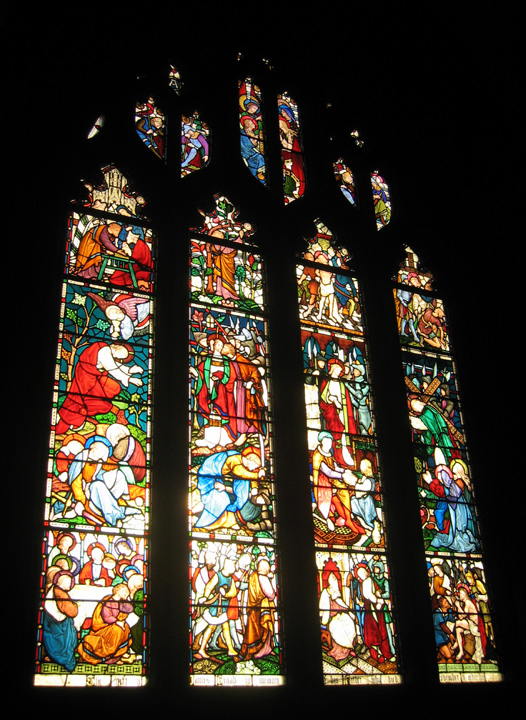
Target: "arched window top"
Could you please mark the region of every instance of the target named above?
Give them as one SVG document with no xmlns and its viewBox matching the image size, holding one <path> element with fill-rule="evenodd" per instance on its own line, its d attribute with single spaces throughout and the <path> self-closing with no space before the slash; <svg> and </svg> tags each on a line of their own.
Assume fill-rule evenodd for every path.
<svg viewBox="0 0 526 720">
<path fill-rule="evenodd" d="M 415 349 L 422 347 L 443 351 L 451 350 L 445 310 L 443 301 L 435 296 L 433 285 L 433 276 L 430 271 L 425 271 L 420 268 L 419 258 L 410 247 L 406 245 L 406 256 L 397 276 L 397 282 L 405 286 L 395 291 L 395 299 L 399 321 L 399 329 L 400 341 L 403 346 L 409 346 Z M 428 294 L 433 291 L 432 297 Z"/>
<path fill-rule="evenodd" d="M 390 192 L 387 184 L 385 180 L 380 174 L 378 170 L 374 170 L 371 174 L 371 181 L 377 230 L 380 230 L 390 222 L 392 209 L 391 206 Z"/>
<path fill-rule="evenodd" d="M 127 178 L 115 165 L 111 164 L 100 168 L 105 181 L 97 186 L 85 181 L 84 185 L 88 192 L 88 200 L 76 202 L 87 208 L 137 217 L 147 202 L 144 196 L 130 189 Z"/>
<path fill-rule="evenodd" d="M 255 233 L 255 229 L 252 224 L 245 222 L 240 222 L 237 218 L 239 214 L 239 210 L 230 201 L 226 196 L 219 194 L 214 195 L 215 209 L 208 213 L 200 209 L 199 211 L 203 218 L 203 226 L 192 228 L 192 231 L 215 236 L 229 241 L 246 243 L 247 239 Z"/>
<path fill-rule="evenodd" d="M 396 277 L 396 281 L 402 284 L 409 285 L 418 288 L 429 290 L 434 290 L 433 285 L 434 278 L 430 271 L 421 269 L 419 257 L 416 254 L 409 246 L 405 246 L 406 254 L 403 263 L 400 264 L 400 268 Z"/>
</svg>

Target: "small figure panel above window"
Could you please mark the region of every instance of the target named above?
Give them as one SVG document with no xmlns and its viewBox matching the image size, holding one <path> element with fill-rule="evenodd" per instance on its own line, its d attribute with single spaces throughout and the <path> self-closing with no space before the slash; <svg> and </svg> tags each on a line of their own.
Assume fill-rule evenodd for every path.
<svg viewBox="0 0 526 720">
<path fill-rule="evenodd" d="M 135 120 L 136 130 L 140 138 L 151 151 L 158 157 L 164 160 L 166 151 L 165 144 L 165 136 L 166 128 L 165 115 L 159 108 L 155 106 L 154 99 L 150 97 L 146 102 L 136 104 Z"/>
<path fill-rule="evenodd" d="M 343 158 L 339 158 L 333 165 L 334 172 L 336 180 L 339 184 L 341 192 L 354 207 L 357 207 L 357 195 L 355 182 L 351 169 L 344 163 Z"/>
<path fill-rule="evenodd" d="M 390 192 L 387 183 L 377 170 L 371 172 L 371 181 L 373 196 L 377 231 L 380 230 L 390 223 L 392 209 L 391 205 Z"/>
<path fill-rule="evenodd" d="M 262 113 L 262 96 L 259 87 L 253 83 L 251 78 L 239 82 L 239 114 L 241 154 L 246 165 L 252 174 L 263 184 L 267 185 L 263 118 Z"/>
</svg>

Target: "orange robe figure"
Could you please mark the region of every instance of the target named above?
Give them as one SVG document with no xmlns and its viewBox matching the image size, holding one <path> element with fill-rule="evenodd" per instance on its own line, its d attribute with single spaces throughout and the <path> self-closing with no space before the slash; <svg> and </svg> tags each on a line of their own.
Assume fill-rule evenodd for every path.
<svg viewBox="0 0 526 720">
<path fill-rule="evenodd" d="M 92 620 L 92 626 L 90 631 L 78 646 L 79 655 L 86 663 L 97 664 L 103 662 L 111 664 L 118 662 L 121 657 L 128 653 L 132 640 L 130 628 L 125 621 L 134 608 L 131 603 L 119 600 L 115 589 L 113 596 L 107 596 L 97 605 Z"/>
<path fill-rule="evenodd" d="M 268 575 L 263 573 L 259 570 L 252 573 L 249 580 L 247 603 L 247 623 L 240 654 L 243 660 L 264 657 L 272 651 L 273 628 L 274 622 L 274 603 L 275 593 Z"/>
</svg>

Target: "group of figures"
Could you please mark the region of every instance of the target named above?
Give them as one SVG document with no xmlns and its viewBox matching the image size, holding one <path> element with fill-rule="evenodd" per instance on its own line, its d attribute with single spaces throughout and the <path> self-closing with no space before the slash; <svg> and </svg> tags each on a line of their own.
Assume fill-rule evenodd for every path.
<svg viewBox="0 0 526 720">
<path fill-rule="evenodd" d="M 333 675 L 336 666 L 339 673 L 351 675 L 395 673 L 397 668 L 394 624 L 390 583 L 385 559 L 379 554 L 319 552 L 317 556 L 318 570 L 318 591 L 325 673 Z"/>
<path fill-rule="evenodd" d="M 418 474 L 420 507 L 424 541 L 428 550 L 438 550 L 456 553 L 473 553 L 481 550 L 473 498 L 473 491 L 459 409 L 455 369 L 451 358 L 404 358 L 405 380 L 408 399 L 409 417 L 412 428 L 416 470 Z"/>
<path fill-rule="evenodd" d="M 181 176 L 183 177 L 208 165 L 210 153 L 209 140 L 209 129 L 207 124 L 201 120 L 197 111 L 191 117 L 182 115 L 181 128 Z M 155 100 L 151 96 L 145 103 L 136 103 L 135 120 L 135 125 L 138 136 L 155 155 L 163 161 L 166 157 L 166 122 L 164 113 L 155 105 Z M 169 84 L 179 95 L 182 85 L 179 74 L 173 67 L 170 75 Z"/>
<path fill-rule="evenodd" d="M 494 632 L 490 614 L 488 594 L 482 561 L 474 559 L 447 559 L 435 557 L 428 560 L 428 571 L 438 663 L 449 666 L 461 663 L 481 665 L 485 663 L 487 667 L 497 669 Z"/>
<path fill-rule="evenodd" d="M 43 599 L 39 627 L 40 664 L 47 667 L 47 673 L 54 670 L 53 664 L 60 666 L 58 670 L 73 673 L 79 664 L 85 666 L 79 671 L 93 673 L 95 666 L 105 665 L 134 666 L 138 673 L 142 672 L 144 646 L 144 615 L 145 611 L 144 592 L 144 542 L 123 536 L 112 536 L 88 533 L 49 531 L 45 539 L 45 563 L 43 575 Z"/>
<path fill-rule="evenodd" d="M 272 529 L 271 504 L 272 493 L 268 436 L 268 397 L 264 321 L 260 319 L 232 312 L 228 313 L 192 305 L 190 375 L 192 432 L 190 481 L 192 502 L 191 522 L 194 528 L 226 534 L 267 534 Z M 211 326 L 218 329 L 206 331 Z"/>
<path fill-rule="evenodd" d="M 88 281 L 109 281 L 112 285 L 150 292 L 152 288 L 152 272 L 153 268 L 151 232 L 137 224 L 137 220 L 130 216 L 129 210 L 123 203 L 111 210 L 124 218 L 107 220 L 88 215 L 72 214 L 70 226 L 71 236 L 69 254 L 69 274 Z M 97 209 L 105 210 L 105 203 L 97 202 Z"/>
<path fill-rule="evenodd" d="M 113 166 L 104 169 L 105 183 L 99 187 L 89 186 L 91 215 L 72 212 L 68 227 L 67 263 L 64 283 L 55 382 L 53 425 L 50 439 L 41 596 L 40 641 L 36 679 L 37 684 L 62 684 L 66 674 L 75 674 L 74 683 L 87 683 L 90 676 L 117 678 L 132 677 L 131 684 L 142 684 L 144 673 L 145 598 L 148 519 L 152 349 L 152 236 L 133 213 L 146 201 L 128 190 L 126 178 Z"/>
<path fill-rule="evenodd" d="M 360 307 L 356 282 L 346 271 L 347 255 L 344 249 L 336 252 L 331 243 L 331 232 L 323 223 L 317 221 L 317 234 L 302 258 L 307 262 L 296 267 L 301 320 L 319 325 L 349 331 L 363 332 Z"/>
<path fill-rule="evenodd" d="M 489 601 L 483 567 L 481 542 L 476 513 L 469 459 L 460 411 L 457 375 L 445 318 L 444 306 L 433 290 L 431 273 L 421 270 L 418 256 L 408 247 L 406 257 L 398 276 L 399 287 L 394 291 L 403 361 L 403 370 L 407 396 L 409 420 L 411 425 L 422 529 L 428 567 L 433 618 L 439 667 L 443 681 L 460 673 L 472 677 L 498 672 L 493 630 L 489 610 Z"/>
<path fill-rule="evenodd" d="M 191 431 L 189 477 L 192 579 L 191 588 L 192 621 L 191 672 L 194 684 L 222 675 L 235 676 L 243 683 L 260 675 L 281 677 L 281 654 L 278 637 L 278 623 L 271 437 L 269 410 L 268 350 L 260 258 L 246 242 L 254 231 L 251 225 L 237 221 L 237 212 L 226 197 L 216 196 L 216 210 L 205 214 L 200 233 L 219 239 L 217 245 L 195 237 L 191 243 L 190 282 L 190 421 Z"/>
<path fill-rule="evenodd" d="M 216 243 L 212 244 L 193 239 L 191 257 L 191 284 L 192 298 L 197 301 L 206 301 L 210 299 L 226 307 L 235 307 L 246 310 L 256 309 L 262 305 L 262 286 L 261 265 L 257 256 L 251 250 L 244 250 L 233 246 Z"/>
<path fill-rule="evenodd" d="M 383 509 L 374 431 L 371 390 L 368 374 L 367 349 L 361 317 L 361 305 L 358 283 L 349 271 L 347 252 L 336 246 L 328 228 L 318 221 L 316 236 L 309 241 L 297 271 L 304 367 L 304 383 L 315 545 L 319 575 L 318 584 L 325 683 L 370 682 L 373 675 L 378 682 L 399 682 L 399 677 L 386 552 Z"/>
<path fill-rule="evenodd" d="M 472 495 L 472 488 L 466 462 L 459 457 L 450 461 L 449 465 L 442 463 L 435 465 L 433 475 L 429 469 L 422 472 L 422 486 L 420 490 L 420 502 L 425 546 L 429 550 L 447 550 L 451 552 L 464 552 L 468 553 L 479 552 L 481 548 Z M 437 457 L 441 451 L 436 452 Z"/>
<path fill-rule="evenodd" d="M 271 545 L 259 546 L 193 540 L 191 558 L 192 585 L 191 590 L 192 622 L 191 650 L 193 675 L 213 673 L 238 675 L 270 675 L 279 674 L 281 649 L 278 631 L 276 574 L 274 550 Z"/>
<path fill-rule="evenodd" d="M 412 269 L 401 274 L 401 281 L 405 283 L 405 287 L 400 287 L 394 291 L 400 340 L 404 344 L 415 346 L 436 351 L 449 351 L 449 338 L 446 324 L 444 307 L 442 301 L 432 295 L 424 295 L 421 291 L 429 288 L 429 279 Z M 420 292 L 415 291 L 420 288 Z"/>
<path fill-rule="evenodd" d="M 379 492 L 376 455 L 372 437 L 373 427 L 363 342 L 303 330 L 305 390 L 313 492 L 313 508 L 315 527 L 321 540 L 361 545 L 372 541 L 378 546 L 382 545 L 383 526 Z"/>
<path fill-rule="evenodd" d="M 65 298 L 62 336 L 59 348 L 58 404 L 54 438 L 54 460 L 50 491 L 49 520 L 71 525 L 86 524 L 141 530 L 145 527 L 147 428 L 150 401 L 149 378 L 151 359 L 150 313 L 152 304 L 148 297 L 69 282 L 65 286 Z"/>
</svg>

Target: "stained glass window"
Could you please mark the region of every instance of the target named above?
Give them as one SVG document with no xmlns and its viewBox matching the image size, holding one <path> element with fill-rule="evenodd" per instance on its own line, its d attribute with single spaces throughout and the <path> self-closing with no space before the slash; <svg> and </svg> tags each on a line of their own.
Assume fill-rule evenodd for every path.
<svg viewBox="0 0 526 720">
<path fill-rule="evenodd" d="M 420 599 L 427 612 L 425 562 L 413 562 L 404 579 L 406 535 L 389 526 L 397 511 L 383 501 L 397 458 L 412 449 L 411 442 L 381 454 L 376 432 L 383 420 L 373 398 L 372 369 L 381 379 L 392 352 L 370 368 L 362 279 L 326 225 L 316 221 L 316 234 L 297 257 L 276 224 L 275 194 L 260 191 L 253 180 L 237 183 L 238 162 L 217 171 L 246 203 L 248 223 L 225 195 L 217 195 L 199 222 L 184 223 L 203 187 L 183 178 L 210 163 L 210 131 L 195 109 L 205 99 L 195 96 L 182 115 L 180 73 L 165 63 L 155 96 L 134 94 L 137 135 L 163 163 L 162 175 L 147 175 L 153 157 L 136 142 L 138 168 L 142 163 L 159 219 L 191 227 L 188 266 L 188 345 L 173 344 L 174 366 L 188 368 L 188 417 L 184 410 L 183 448 L 159 448 L 161 461 L 176 457 L 179 472 L 167 473 L 157 503 L 169 506 L 182 478 L 188 513 L 178 530 L 162 523 L 157 532 L 166 554 L 156 561 L 159 577 L 183 578 L 183 614 L 171 612 L 179 593 L 151 602 L 150 523 L 152 379 L 155 237 L 142 211 L 145 201 L 116 167 L 107 166 L 101 185 L 86 184 L 90 198 L 69 208 L 61 309 L 43 521 L 39 522 L 41 568 L 35 686 L 147 687 L 135 695 L 149 702 L 153 688 L 173 699 L 168 659 L 191 686 L 184 699 L 201 704 L 200 687 L 285 685 L 283 622 L 287 622 L 287 684 L 298 694 L 323 681 L 329 694 L 332 686 L 400 684 L 407 673 L 451 683 L 501 680 L 486 572 L 491 558 L 483 553 L 446 308 L 412 251 L 397 279 L 395 294 L 418 489 L 418 503 L 431 601 L 428 635 L 414 641 L 402 675 L 400 644 L 420 629 Z M 278 125 L 264 126 L 260 85 L 239 68 L 225 81 L 237 95 L 238 116 L 213 107 L 209 96 L 207 110 L 233 150 L 239 141 L 244 163 L 258 181 L 268 186 L 281 156 L 285 205 L 305 195 L 304 125 L 296 103 L 288 94 L 278 95 Z M 368 181 L 356 196 L 364 156 L 352 171 L 343 156 L 323 154 L 313 141 L 313 168 L 332 161 L 336 181 L 319 195 L 341 227 L 353 211 L 338 198 L 341 191 L 354 208 L 366 196 Z M 155 367 L 166 399 L 158 412 L 163 428 L 173 428 L 181 396 L 170 382 L 171 359 Z M 178 310 L 180 257 L 168 236 L 162 305 Z M 390 189 L 376 169 L 371 175 L 377 228 L 393 232 Z M 375 257 L 375 229 L 363 224 L 359 244 L 362 268 Z M 126 136 L 109 120 L 104 128 L 105 148 L 112 142 L 117 158 L 128 152 Z M 296 268 L 301 350 L 293 335 L 282 345 L 287 325 L 297 317 L 290 271 Z M 371 307 L 377 338 L 393 318 L 381 316 L 380 292 Z M 153 649 L 159 673 L 151 683 L 150 625 L 164 637 Z M 283 457 L 292 456 L 279 509 L 275 504 Z M 346 128 L 349 159 L 360 156 L 361 135 Z M 261 88 L 272 90 L 271 65 L 263 60 Z M 308 219 L 297 202 L 289 219 L 299 228 Z M 272 262 L 272 312 L 267 307 L 267 262 Z M 394 592 L 420 582 L 423 590 L 402 599 Z M 302 404 L 289 408 L 298 386 L 305 400 L 305 429 Z M 276 519 L 285 508 L 290 519 L 281 536 Z M 197 175 L 214 185 L 215 167 Z M 167 156 L 167 129 L 177 136 Z M 93 138 L 104 123 L 101 114 L 89 135 Z M 269 328 L 282 321 L 271 346 Z M 280 563 L 299 572 L 280 576 Z M 188 642 L 179 643 L 182 620 Z M 250 189 L 264 200 L 252 204 Z M 274 420 L 288 433 L 275 433 Z M 307 507 L 298 502 L 302 486 Z M 283 396 L 274 404 L 271 389 Z M 392 387 L 383 376 L 386 395 Z M 89 144 L 95 153 L 99 137 Z"/>
<path fill-rule="evenodd" d="M 298 104 L 286 94 L 278 95 L 279 128 L 283 174 L 283 186 L 285 205 L 302 197 L 305 192 L 305 176 Z"/>
<path fill-rule="evenodd" d="M 261 91 L 258 86 L 254 84 L 251 78 L 247 78 L 239 84 L 239 113 L 240 135 L 241 154 L 244 162 L 250 171 L 262 184 L 266 185 L 266 170 L 264 134 Z"/>
<path fill-rule="evenodd" d="M 199 112 L 195 111 L 192 117 L 184 116 L 182 118 L 181 170 L 182 177 L 208 166 L 210 152 L 209 145 L 209 129 L 207 124 L 200 119 Z"/>
<path fill-rule="evenodd" d="M 35 684 L 70 686 L 142 685 L 145 681 L 148 641 L 148 548 L 151 418 L 153 283 L 153 234 L 137 215 L 145 200 L 129 190 L 127 179 L 113 165 L 103 169 L 105 182 L 97 188 L 87 184 L 91 196 L 83 208 L 73 208 L 69 218 L 56 369 L 43 534 L 41 592 Z"/>
<path fill-rule="evenodd" d="M 339 158 L 333 165 L 334 172 L 336 180 L 344 197 L 355 207 L 357 206 L 356 188 L 352 171 L 344 162 L 342 158 Z"/>
<path fill-rule="evenodd" d="M 439 672 L 441 682 L 479 682 L 500 679 L 491 611 L 475 502 L 474 487 L 462 416 L 456 366 L 444 304 L 433 290 L 433 275 L 420 269 L 418 256 L 408 247 L 406 259 L 399 272 L 394 292 L 410 423 L 412 434 L 421 523 L 426 555 Z"/>
<path fill-rule="evenodd" d="M 298 292 L 304 365 L 304 381 L 316 563 L 318 571 L 318 589 L 323 658 L 323 677 L 326 685 L 381 683 L 398 683 L 401 679 L 392 604 L 379 459 L 374 427 L 373 401 L 359 281 L 349 272 L 347 251 L 337 247 L 330 229 L 317 220 L 317 234 L 310 241 L 297 270 Z"/>
<path fill-rule="evenodd" d="M 380 230 L 390 222 L 391 218 L 391 204 L 389 188 L 384 178 L 380 175 L 378 171 L 371 172 L 371 183 L 373 195 L 374 207 L 377 230 Z"/>
<path fill-rule="evenodd" d="M 137 134 L 149 149 L 160 159 L 164 159 L 166 151 L 165 144 L 166 125 L 164 113 L 156 106 L 153 98 L 149 97 L 144 103 L 137 102 L 135 113 L 135 123 Z"/>
<path fill-rule="evenodd" d="M 215 196 L 216 207 L 192 233 L 190 257 L 190 400 L 189 413 L 190 613 L 191 681 L 193 685 L 277 685 L 283 681 L 277 566 L 269 351 L 263 261 L 253 243 L 254 227 L 237 219 L 238 212 L 225 196 Z"/>
</svg>

